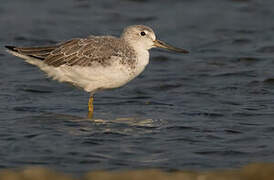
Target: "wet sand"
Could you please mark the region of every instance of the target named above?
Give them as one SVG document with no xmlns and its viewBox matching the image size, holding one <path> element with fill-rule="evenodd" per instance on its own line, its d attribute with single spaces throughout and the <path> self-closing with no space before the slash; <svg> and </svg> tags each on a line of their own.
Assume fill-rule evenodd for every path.
<svg viewBox="0 0 274 180">
<path fill-rule="evenodd" d="M 72 176 L 68 174 L 59 173 L 45 168 L 37 167 L 32 167 L 24 168 L 20 170 L 5 170 L 0 172 L 0 179 L 7 180 L 59 180 L 273 180 L 274 174 L 274 163 L 253 163 L 238 169 L 217 170 L 204 172 L 192 171 L 183 171 L 167 172 L 155 169 L 147 170 L 120 171 L 93 171 L 89 172 L 78 178 Z"/>
</svg>

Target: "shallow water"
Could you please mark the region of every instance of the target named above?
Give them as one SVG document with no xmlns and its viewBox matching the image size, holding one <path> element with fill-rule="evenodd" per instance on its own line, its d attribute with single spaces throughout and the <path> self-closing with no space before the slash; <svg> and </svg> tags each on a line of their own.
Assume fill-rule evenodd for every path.
<svg viewBox="0 0 274 180">
<path fill-rule="evenodd" d="M 152 50 L 150 64 L 140 76 L 127 85 L 121 88 L 96 94 L 95 99 L 95 116 L 93 121 L 86 119 L 87 111 L 88 94 L 69 85 L 50 80 L 37 68 L 25 63 L 20 59 L 9 55 L 2 50 L 0 54 L 0 168 L 10 168 L 31 165 L 43 165 L 54 169 L 77 174 L 92 170 L 120 170 L 140 168 L 159 168 L 164 170 L 187 169 L 235 168 L 253 161 L 273 161 L 274 113 L 274 46 L 273 1 L 247 0 L 206 0 L 200 1 L 131 0 L 99 1 L 76 0 L 57 1 L 49 0 L 40 1 L 34 0 L 3 0 L 0 6 L 0 40 L 1 44 L 28 46 L 50 44 L 76 37 L 84 37 L 90 35 L 108 34 L 119 35 L 125 26 L 135 24 L 146 24 L 154 29 L 158 38 L 171 44 L 191 50 L 189 55 L 175 54 L 158 50 Z"/>
</svg>

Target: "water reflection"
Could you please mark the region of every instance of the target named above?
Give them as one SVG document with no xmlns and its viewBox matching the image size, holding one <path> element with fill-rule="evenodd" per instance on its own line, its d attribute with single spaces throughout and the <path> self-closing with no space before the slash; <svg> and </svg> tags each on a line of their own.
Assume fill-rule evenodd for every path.
<svg viewBox="0 0 274 180">
<path fill-rule="evenodd" d="M 50 126 L 54 121 L 55 127 L 60 131 L 66 132 L 72 135 L 97 134 L 114 134 L 123 136 L 135 134 L 135 135 L 149 133 L 155 131 L 159 128 L 164 124 L 164 120 L 158 120 L 148 119 L 137 117 L 124 117 L 113 119 L 107 119 L 95 118 L 91 119 L 87 117 L 83 117 L 74 115 L 54 113 L 44 113 L 37 116 L 33 116 L 27 117 L 29 123 L 39 123 Z M 56 126 L 57 122 L 58 126 Z"/>
</svg>

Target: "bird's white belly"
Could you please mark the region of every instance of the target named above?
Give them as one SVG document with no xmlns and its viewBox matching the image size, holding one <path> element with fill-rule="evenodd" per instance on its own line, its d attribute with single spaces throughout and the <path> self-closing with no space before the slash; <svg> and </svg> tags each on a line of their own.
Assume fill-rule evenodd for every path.
<svg viewBox="0 0 274 180">
<path fill-rule="evenodd" d="M 88 92 L 94 92 L 100 89 L 109 89 L 116 88 L 122 86 L 133 79 L 140 74 L 148 63 L 148 58 L 149 58 L 148 54 L 142 57 L 142 61 L 138 61 L 134 69 L 130 69 L 127 65 L 122 65 L 117 61 L 109 66 L 101 66 L 101 65 L 85 67 L 77 66 L 71 66 L 63 65 L 59 67 L 55 67 L 44 65 L 40 66 L 41 70 L 45 71 L 50 77 L 61 82 L 67 82 L 72 84 L 83 89 Z"/>
</svg>

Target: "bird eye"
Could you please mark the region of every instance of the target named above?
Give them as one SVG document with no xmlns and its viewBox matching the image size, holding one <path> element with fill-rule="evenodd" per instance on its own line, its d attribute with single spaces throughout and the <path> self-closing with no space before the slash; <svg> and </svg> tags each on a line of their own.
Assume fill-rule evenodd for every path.
<svg viewBox="0 0 274 180">
<path fill-rule="evenodd" d="M 147 34 L 143 31 L 139 34 L 141 34 L 141 36 L 145 36 Z"/>
</svg>

